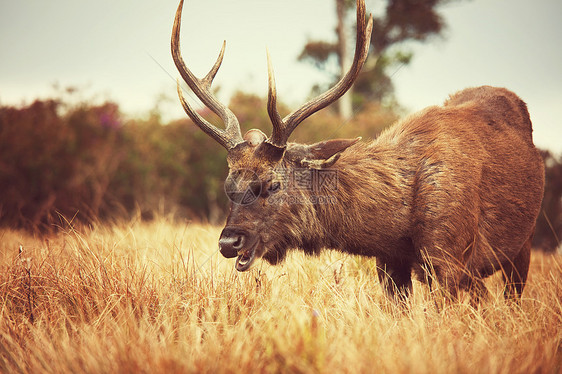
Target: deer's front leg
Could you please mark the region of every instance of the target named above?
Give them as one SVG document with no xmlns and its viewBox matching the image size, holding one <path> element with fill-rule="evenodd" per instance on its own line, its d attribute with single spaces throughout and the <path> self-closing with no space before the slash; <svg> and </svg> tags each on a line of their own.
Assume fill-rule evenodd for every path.
<svg viewBox="0 0 562 374">
<path fill-rule="evenodd" d="M 405 262 L 383 260 L 377 259 L 377 272 L 379 280 L 388 297 L 398 302 L 405 302 L 412 291 L 412 285 L 411 276 L 412 264 Z"/>
</svg>

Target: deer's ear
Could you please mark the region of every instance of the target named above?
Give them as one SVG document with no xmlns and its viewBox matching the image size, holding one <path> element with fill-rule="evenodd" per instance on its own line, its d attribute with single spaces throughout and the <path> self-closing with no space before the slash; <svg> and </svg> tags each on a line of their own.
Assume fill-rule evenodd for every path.
<svg viewBox="0 0 562 374">
<path fill-rule="evenodd" d="M 336 139 L 324 141 L 310 145 L 290 144 L 287 150 L 287 157 L 299 163 L 304 167 L 308 167 L 316 169 L 320 169 L 332 166 L 339 158 L 341 153 L 349 147 L 359 141 L 361 137 L 353 139 Z"/>
<path fill-rule="evenodd" d="M 353 139 L 335 139 L 324 141 L 307 146 L 309 153 L 308 158 L 320 160 L 327 160 L 340 153 L 352 145 L 358 142 L 362 138 L 360 137 Z"/>
</svg>

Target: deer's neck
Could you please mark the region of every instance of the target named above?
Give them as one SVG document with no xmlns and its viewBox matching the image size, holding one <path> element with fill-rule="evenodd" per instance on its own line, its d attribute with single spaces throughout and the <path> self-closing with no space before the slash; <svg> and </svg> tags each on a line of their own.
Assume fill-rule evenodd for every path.
<svg viewBox="0 0 562 374">
<path fill-rule="evenodd" d="M 319 221 L 329 239 L 330 247 L 353 248 L 362 252 L 366 250 L 365 246 L 372 246 L 371 253 L 375 247 L 383 247 L 408 236 L 413 195 L 412 191 L 414 171 L 409 169 L 407 161 L 395 148 L 382 145 L 362 143 L 356 145 L 344 152 L 336 164 L 328 170 L 335 174 L 336 182 L 335 188 L 321 190 L 324 194 L 331 197 L 317 203 L 316 209 Z"/>
</svg>

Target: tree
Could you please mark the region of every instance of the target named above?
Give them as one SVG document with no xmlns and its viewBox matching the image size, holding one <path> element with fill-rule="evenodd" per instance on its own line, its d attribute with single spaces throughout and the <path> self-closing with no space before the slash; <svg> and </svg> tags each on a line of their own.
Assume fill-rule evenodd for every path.
<svg viewBox="0 0 562 374">
<path fill-rule="evenodd" d="M 388 0 L 385 11 L 381 17 L 375 16 L 371 45 L 370 57 L 355 84 L 353 90 L 357 95 L 353 98 L 353 102 L 356 107 L 362 106 L 365 101 L 394 102 L 394 88 L 391 80 L 393 72 L 400 66 L 409 63 L 414 55 L 407 47 L 405 43 L 411 41 L 424 42 L 433 37 L 440 35 L 447 25 L 439 12 L 439 6 L 456 0 Z M 298 59 L 311 63 L 320 69 L 332 74 L 332 81 L 337 80 L 347 69 L 347 42 L 345 34 L 342 30 L 345 24 L 345 19 L 354 8 L 354 0 L 336 0 L 336 6 L 338 17 L 338 26 L 336 30 L 336 42 L 329 42 L 316 40 L 310 41 L 305 45 Z M 321 91 L 325 88 L 316 85 L 312 91 Z M 339 67 L 337 74 L 333 68 L 336 63 Z M 340 109 L 340 115 L 344 111 L 349 109 Z M 342 12 L 342 5 L 347 11 Z"/>
<path fill-rule="evenodd" d="M 533 247 L 549 252 L 554 251 L 558 248 L 560 248 L 562 236 L 562 154 L 557 157 L 548 151 L 541 151 L 545 164 L 545 190 L 541 210 L 538 218 L 533 241 Z"/>
<path fill-rule="evenodd" d="M 340 77 L 346 73 L 351 65 L 348 53 L 347 42 L 347 29 L 345 20 L 346 10 L 346 0 L 336 0 L 336 8 L 338 23 L 336 30 L 337 36 L 337 56 L 339 56 L 339 63 Z M 348 120 L 352 115 L 352 106 L 351 93 L 347 93 L 338 100 L 338 110 L 341 117 Z"/>
</svg>

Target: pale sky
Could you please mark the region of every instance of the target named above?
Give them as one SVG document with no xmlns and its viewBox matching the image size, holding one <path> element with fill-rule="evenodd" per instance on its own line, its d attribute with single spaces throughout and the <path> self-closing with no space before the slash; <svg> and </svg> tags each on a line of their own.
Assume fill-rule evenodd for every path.
<svg viewBox="0 0 562 374">
<path fill-rule="evenodd" d="M 175 79 L 178 75 L 171 59 L 169 48 L 171 28 L 177 4 L 176 0 L 99 0 L 95 1 L 61 0 L 7 0 L 0 3 L 0 104 L 30 103 L 34 98 L 53 96 L 53 84 L 78 86 L 84 89 L 84 95 L 115 100 L 126 114 L 132 116 L 143 115 L 153 108 L 158 97 L 163 94 L 173 98 L 160 106 L 168 119 L 183 117 L 184 113 L 175 97 Z M 432 44 L 414 44 L 415 55 L 412 63 L 396 71 L 394 78 L 398 101 L 411 111 L 443 102 L 449 94 L 466 87 L 487 84 L 508 87 L 528 103 L 534 127 L 535 144 L 562 153 L 562 21 L 562 0 L 467 0 L 445 6 L 442 12 L 448 24 L 444 39 L 437 39 Z M 204 75 L 213 63 L 223 40 L 227 40 L 226 57 L 214 83 L 221 88 L 219 96 L 225 102 L 235 89 L 265 95 L 267 88 L 265 48 L 269 48 L 275 67 L 279 98 L 296 108 L 304 101 L 312 85 L 326 77 L 305 64 L 295 62 L 307 38 L 332 38 L 335 24 L 334 0 L 185 0 L 182 33 L 182 50 L 187 63 L 197 75 Z M 367 12 L 379 12 L 385 2 L 378 0 L 366 0 Z"/>
</svg>

